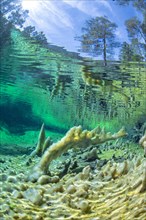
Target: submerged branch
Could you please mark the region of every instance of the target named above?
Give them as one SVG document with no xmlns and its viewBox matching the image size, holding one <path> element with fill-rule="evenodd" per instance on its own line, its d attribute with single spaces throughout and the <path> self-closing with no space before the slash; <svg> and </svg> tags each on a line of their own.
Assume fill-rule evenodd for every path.
<svg viewBox="0 0 146 220">
<path fill-rule="evenodd" d="M 98 127 L 90 131 L 86 130 L 82 130 L 81 126 L 76 127 L 76 126 L 72 128 L 71 128 L 61 140 L 56 143 L 54 143 L 46 150 L 41 159 L 39 163 L 34 169 L 32 174 L 29 179 L 33 181 L 37 180 L 42 174 L 46 174 L 48 170 L 50 164 L 52 160 L 56 159 L 58 157 L 69 149 L 76 148 L 87 147 L 103 143 L 110 140 L 114 140 L 127 135 L 127 134 L 123 128 L 116 133 L 112 135 L 110 132 L 106 133 L 105 130 Z"/>
</svg>

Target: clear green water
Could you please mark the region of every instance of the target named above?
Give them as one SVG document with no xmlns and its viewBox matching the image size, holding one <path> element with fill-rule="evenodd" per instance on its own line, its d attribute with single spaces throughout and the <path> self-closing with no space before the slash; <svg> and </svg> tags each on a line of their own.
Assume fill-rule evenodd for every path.
<svg viewBox="0 0 146 220">
<path fill-rule="evenodd" d="M 10 145 L 31 146 L 37 142 L 37 136 L 42 123 L 44 122 L 46 127 L 47 133 L 55 140 L 63 136 L 70 127 L 77 125 L 81 125 L 87 129 L 95 128 L 98 124 L 112 132 L 116 131 L 124 125 L 129 133 L 137 125 L 146 121 L 146 76 L 144 63 L 135 63 L 121 64 L 117 62 L 110 62 L 106 68 L 102 63 L 90 59 L 74 58 L 67 55 L 48 50 L 33 42 L 22 37 L 19 32 L 13 31 L 11 37 L 11 44 L 2 49 L 1 54 L 1 64 L 0 87 L 1 96 L 0 103 L 0 138 L 1 145 L 5 146 Z"/>
</svg>

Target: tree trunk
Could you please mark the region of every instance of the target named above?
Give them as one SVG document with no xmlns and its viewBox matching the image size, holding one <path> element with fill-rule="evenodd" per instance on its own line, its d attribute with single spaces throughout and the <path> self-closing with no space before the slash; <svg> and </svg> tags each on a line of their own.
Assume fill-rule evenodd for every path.
<svg viewBox="0 0 146 220">
<path fill-rule="evenodd" d="M 104 35 L 103 42 L 104 46 L 103 51 L 104 65 L 107 66 L 106 52 L 106 39 Z"/>
</svg>

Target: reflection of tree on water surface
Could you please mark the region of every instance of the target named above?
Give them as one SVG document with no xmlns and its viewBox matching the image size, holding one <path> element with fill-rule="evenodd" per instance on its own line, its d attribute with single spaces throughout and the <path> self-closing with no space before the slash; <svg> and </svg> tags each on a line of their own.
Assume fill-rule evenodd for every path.
<svg viewBox="0 0 146 220">
<path fill-rule="evenodd" d="M 52 98 L 57 95 L 61 95 L 62 97 L 62 99 L 65 94 L 65 88 L 71 84 L 72 80 L 70 76 L 68 75 L 58 75 L 56 79 L 56 80 L 55 84 L 51 93 L 51 98 Z"/>
<path fill-rule="evenodd" d="M 82 79 L 84 82 L 84 97 L 86 100 L 88 106 L 94 103 L 92 110 L 94 109 L 94 112 L 97 112 L 98 115 L 103 115 L 107 119 L 116 119 L 119 121 L 126 122 L 128 119 L 128 124 L 133 123 L 141 116 L 145 114 L 146 107 L 145 106 L 144 96 L 143 96 L 145 88 L 145 75 L 143 72 L 143 68 L 141 64 L 141 70 L 133 63 L 129 63 L 127 68 L 125 69 L 120 63 L 110 64 L 105 68 L 96 62 L 92 63 L 91 62 L 84 65 L 82 69 Z"/>
<path fill-rule="evenodd" d="M 91 86 L 92 88 L 92 90 L 97 91 L 95 90 L 101 91 L 102 95 L 107 96 L 105 97 L 111 98 L 114 93 L 119 93 L 124 99 L 125 103 L 128 103 L 129 99 L 129 97 L 120 90 L 122 89 L 114 85 L 113 84 L 113 80 L 111 79 L 104 79 L 101 77 L 101 73 L 100 75 L 90 71 L 89 72 L 87 67 L 83 67 L 83 71 L 82 78 L 86 85 Z M 106 76 L 106 73 L 105 74 Z"/>
</svg>

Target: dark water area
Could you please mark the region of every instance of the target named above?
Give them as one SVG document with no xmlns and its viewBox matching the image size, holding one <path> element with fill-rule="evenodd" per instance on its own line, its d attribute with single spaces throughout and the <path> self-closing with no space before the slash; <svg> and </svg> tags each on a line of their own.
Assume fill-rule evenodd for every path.
<svg viewBox="0 0 146 220">
<path fill-rule="evenodd" d="M 109 62 L 106 68 L 101 62 L 86 58 L 74 58 L 67 55 L 47 50 L 31 41 L 27 40 L 18 33 L 14 31 L 12 34 L 12 43 L 1 50 L 1 61 L 0 90 L 1 94 L 0 105 L 0 119 L 1 145 L 14 144 L 30 145 L 36 143 L 38 133 L 42 123 L 44 123 L 48 134 L 56 140 L 65 134 L 68 129 L 76 125 L 82 125 L 84 129 L 92 129 L 98 125 L 105 128 L 109 131 L 114 132 L 124 126 L 131 135 L 138 130 L 143 129 L 143 125 L 146 120 L 146 76 L 144 63 L 131 63 Z M 138 137 L 135 140 L 137 141 Z"/>
</svg>

